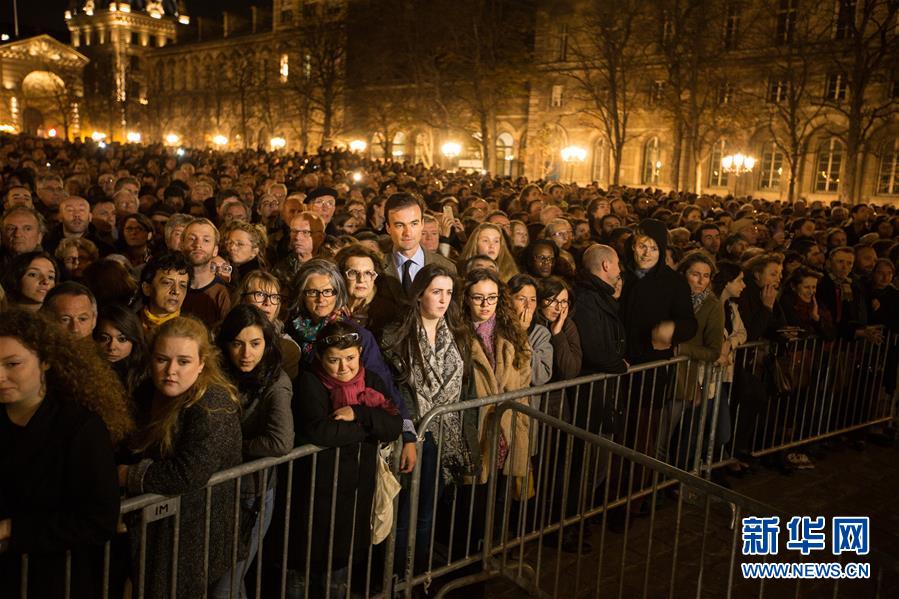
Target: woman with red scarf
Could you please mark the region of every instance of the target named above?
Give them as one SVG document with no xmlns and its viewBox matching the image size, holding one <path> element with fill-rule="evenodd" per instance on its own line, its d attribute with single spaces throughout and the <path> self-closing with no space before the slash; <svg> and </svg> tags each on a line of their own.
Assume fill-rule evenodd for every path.
<svg viewBox="0 0 899 599">
<path fill-rule="evenodd" d="M 351 571 L 364 575 L 370 543 L 372 501 L 374 497 L 379 443 L 395 441 L 402 434 L 402 420 L 396 407 L 389 399 L 387 387 L 378 375 L 365 369 L 361 356 L 362 342 L 356 327 L 344 322 L 334 322 L 323 327 L 316 336 L 315 361 L 312 368 L 302 371 L 296 381 L 293 403 L 294 420 L 299 441 L 329 448 L 297 463 L 299 485 L 295 485 L 292 512 L 289 556 L 291 568 L 304 573 L 306 560 L 310 563 L 309 580 L 305 581 L 311 597 L 326 596 L 329 549 L 333 550 L 330 566 L 331 596 L 345 596 L 349 564 L 362 564 Z M 308 502 L 314 502 L 310 515 Z M 363 588 L 354 582 L 352 588 Z"/>
</svg>

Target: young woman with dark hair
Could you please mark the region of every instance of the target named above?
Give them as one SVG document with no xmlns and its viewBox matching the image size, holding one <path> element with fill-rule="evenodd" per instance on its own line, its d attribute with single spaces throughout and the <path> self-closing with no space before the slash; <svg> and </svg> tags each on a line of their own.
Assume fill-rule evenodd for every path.
<svg viewBox="0 0 899 599">
<path fill-rule="evenodd" d="M 238 304 L 228 314 L 219 327 L 216 342 L 224 358 L 224 371 L 236 386 L 241 406 L 241 422 L 244 462 L 266 457 L 280 457 L 289 452 L 294 446 L 294 428 L 291 406 L 293 394 L 291 381 L 282 369 L 278 335 L 269 319 L 256 305 Z M 258 473 L 244 480 L 241 500 L 246 511 L 257 514 L 249 538 L 248 556 L 239 562 L 235 569 L 220 578 L 212 593 L 213 598 L 230 598 L 232 586 L 236 588 L 238 597 L 243 598 L 247 596 L 243 580 L 258 548 L 260 533 L 263 538 L 268 530 L 273 516 L 276 480 L 271 469 L 264 496 L 261 489 L 263 473 Z"/>
<path fill-rule="evenodd" d="M 528 339 L 532 352 L 531 356 L 532 386 L 539 386 L 549 382 L 553 374 L 554 354 L 550 331 L 537 318 L 538 304 L 538 282 L 529 274 L 520 274 L 512 277 L 508 282 L 509 292 L 521 326 L 528 333 Z"/>
<path fill-rule="evenodd" d="M 112 366 L 126 390 L 130 399 L 145 378 L 145 361 L 148 352 L 143 329 L 139 318 L 132 310 L 117 304 L 110 304 L 100 308 L 93 337 L 101 353 Z"/>
<path fill-rule="evenodd" d="M 350 566 L 357 576 L 364 577 L 365 567 L 351 567 L 367 557 L 371 544 L 371 520 L 379 445 L 396 440 L 402 434 L 402 420 L 383 380 L 363 365 L 361 337 L 356 327 L 347 322 L 332 322 L 317 333 L 314 367 L 302 371 L 298 377 L 293 405 L 294 419 L 301 442 L 330 448 L 298 463 L 295 486 L 290 554 L 290 564 L 304 573 L 308 564 L 310 578 L 305 582 L 311 597 L 346 597 Z"/>
<path fill-rule="evenodd" d="M 542 281 L 538 288 L 538 321 L 549 330 L 551 336 L 550 340 L 553 348 L 553 367 L 551 380 L 555 381 L 576 378 L 581 370 L 583 352 L 581 347 L 580 336 L 572 316 L 574 300 L 573 293 L 567 282 L 557 277 L 549 277 Z"/>
<path fill-rule="evenodd" d="M 39 311 L 47 294 L 55 285 L 61 277 L 60 269 L 53 257 L 42 251 L 33 251 L 16 256 L 2 276 L 2 285 L 7 295 L 10 306 L 33 312 Z"/>
<path fill-rule="evenodd" d="M 469 360 L 472 344 L 471 328 L 463 321 L 456 299 L 457 283 L 453 273 L 439 264 L 433 263 L 424 266 L 414 279 L 410 292 L 412 308 L 402 321 L 386 328 L 383 337 L 384 354 L 394 371 L 405 401 L 417 426 L 424 414 L 435 408 L 474 398 Z M 432 525 L 437 505 L 443 505 L 444 491 L 447 485 L 461 485 L 466 477 L 474 474 L 479 464 L 479 449 L 475 412 L 450 412 L 432 421 L 423 434 L 421 457 L 421 480 L 418 517 L 416 523 L 415 563 L 422 565 L 427 557 Z M 409 490 L 401 492 L 398 518 L 396 555 L 402 565 L 405 561 L 409 524 Z M 438 452 L 442 459 L 438 464 Z"/>
</svg>

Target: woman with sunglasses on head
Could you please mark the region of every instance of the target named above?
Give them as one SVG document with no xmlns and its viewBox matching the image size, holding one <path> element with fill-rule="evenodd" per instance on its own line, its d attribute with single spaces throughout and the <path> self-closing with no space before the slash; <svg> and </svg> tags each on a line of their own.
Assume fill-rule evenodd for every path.
<svg viewBox="0 0 899 599">
<path fill-rule="evenodd" d="M 349 583 L 354 588 L 363 588 L 366 568 L 360 563 L 366 559 L 371 545 L 371 520 L 379 445 L 393 441 L 403 432 L 402 420 L 384 381 L 364 366 L 362 336 L 351 322 L 331 322 L 319 330 L 315 344 L 313 365 L 299 374 L 293 405 L 298 441 L 332 449 L 316 454 L 314 465 L 316 475 L 313 479 L 313 462 L 310 458 L 298 462 L 292 513 L 296 514 L 290 537 L 289 564 L 304 573 L 308 562 L 310 578 L 305 582 L 310 597 L 344 597 Z M 353 582 L 348 579 L 350 566 L 355 575 Z M 330 568 L 330 588 L 326 584 Z"/>
<path fill-rule="evenodd" d="M 281 367 L 281 359 L 277 333 L 265 314 L 256 306 L 244 303 L 234 307 L 219 326 L 216 342 L 224 357 L 224 372 L 236 386 L 241 407 L 240 413 L 243 442 L 243 459 L 247 462 L 259 458 L 283 456 L 294 447 L 294 429 L 291 405 L 293 394 L 291 381 Z M 273 513 L 276 481 L 273 468 L 269 473 L 266 491 L 262 496 L 262 472 L 244 478 L 241 500 L 245 509 L 257 514 L 251 530 L 241 531 L 248 538 L 249 548 L 247 557 L 239 561 L 236 568 L 219 579 L 211 596 L 228 598 L 233 584 L 237 588 L 239 597 L 246 598 L 246 591 L 243 580 L 258 548 L 260 533 L 264 537 L 271 523 Z M 265 520 L 261 519 L 260 509 L 264 503 Z"/>
<path fill-rule="evenodd" d="M 455 275 L 437 263 L 425 265 L 417 274 L 410 289 L 411 307 L 401 322 L 395 323 L 385 329 L 383 340 L 385 356 L 392 366 L 404 397 L 416 423 L 433 408 L 474 398 L 469 359 L 473 337 L 468 326 L 463 320 L 455 296 L 458 290 Z M 421 461 L 421 481 L 416 529 L 415 562 L 420 567 L 426 562 L 436 502 L 442 506 L 446 487 L 450 485 L 461 485 L 465 477 L 473 475 L 479 462 L 479 449 L 476 420 L 473 411 L 465 412 L 450 412 L 432 421 L 423 434 Z M 409 525 L 409 497 L 407 489 L 400 494 L 396 554 L 399 565 L 405 562 Z M 442 459 L 437 462 L 438 452 Z"/>
<path fill-rule="evenodd" d="M 246 274 L 241 280 L 234 293 L 232 300 L 232 305 L 243 304 L 253 305 L 260 309 L 274 328 L 277 334 L 279 347 L 281 354 L 281 366 L 291 381 L 295 379 L 299 371 L 300 351 L 299 345 L 288 335 L 284 331 L 284 323 L 279 317 L 282 306 L 286 300 L 285 296 L 281 293 L 281 283 L 275 276 L 264 271 L 257 270 Z"/>
<path fill-rule="evenodd" d="M 411 418 L 373 334 L 367 329 L 353 322 L 347 309 L 348 294 L 344 280 L 334 263 L 322 259 L 313 259 L 303 265 L 294 279 L 297 295 L 286 326 L 286 333 L 294 339 L 301 348 L 300 370 L 311 368 L 314 364 L 316 339 L 319 331 L 333 322 L 345 322 L 360 335 L 363 364 L 366 370 L 378 375 L 386 385 L 391 399 L 396 404 L 403 419 L 404 446 L 400 466 L 402 472 L 410 472 L 414 467 L 416 457 L 415 446 L 415 433 Z"/>
<path fill-rule="evenodd" d="M 399 317 L 397 308 L 401 300 L 405 302 L 405 294 L 397 278 L 383 275 L 383 263 L 381 257 L 371 250 L 360 244 L 354 244 L 343 249 L 337 254 L 335 259 L 339 271 L 344 275 L 348 293 L 348 309 L 353 320 L 379 337 L 385 326 Z"/>
</svg>

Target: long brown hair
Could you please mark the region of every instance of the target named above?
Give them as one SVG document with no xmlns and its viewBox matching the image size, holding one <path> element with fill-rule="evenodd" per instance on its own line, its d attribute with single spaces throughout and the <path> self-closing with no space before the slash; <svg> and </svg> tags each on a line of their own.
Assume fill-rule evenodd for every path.
<svg viewBox="0 0 899 599">
<path fill-rule="evenodd" d="M 238 412 L 240 405 L 236 389 L 222 370 L 222 359 L 220 351 L 212 341 L 208 330 L 202 322 L 192 317 L 177 317 L 162 324 L 158 329 L 151 348 L 150 355 L 151 360 L 161 339 L 167 337 L 177 337 L 190 339 L 197 343 L 199 359 L 203 362 L 204 366 L 196 381 L 186 393 L 177 398 L 166 399 L 161 405 L 162 409 L 137 436 L 133 448 L 139 451 L 145 451 L 150 448 L 157 448 L 162 455 L 171 455 L 173 450 L 173 437 L 182 411 L 198 403 L 211 388 L 216 387 L 225 392 L 233 405 L 228 411 Z"/>
<path fill-rule="evenodd" d="M 0 337 L 8 337 L 16 339 L 30 350 L 36 353 L 40 362 L 48 366 L 46 373 L 46 393 L 59 401 L 73 401 L 100 417 L 106 426 L 113 444 L 121 442 L 134 428 L 125 391 L 111 367 L 89 344 L 93 341 L 74 339 L 64 330 L 41 315 L 18 309 L 14 309 L 3 313 L 0 323 Z"/>
<path fill-rule="evenodd" d="M 498 290 L 498 298 L 495 316 L 496 320 L 495 335 L 505 339 L 510 342 L 515 350 L 515 357 L 512 366 L 517 369 L 522 368 L 531 359 L 531 351 L 526 332 L 520 324 L 509 293 L 507 285 L 501 281 L 497 273 L 489 269 L 474 269 L 467 275 L 462 296 L 462 301 L 467 302 L 470 290 L 475 284 L 487 280 L 494 282 Z M 464 315 L 466 320 L 470 323 L 472 322 L 470 307 L 466 304 Z"/>
<path fill-rule="evenodd" d="M 500 226 L 492 223 L 480 223 L 471 234 L 460 255 L 460 261 L 465 260 L 479 254 L 478 245 L 478 238 L 481 232 L 485 230 L 493 230 L 499 234 L 500 242 L 500 252 L 495 261 L 497 265 L 500 275 L 503 281 L 507 281 L 519 273 L 517 265 L 507 243 L 505 233 Z"/>
</svg>

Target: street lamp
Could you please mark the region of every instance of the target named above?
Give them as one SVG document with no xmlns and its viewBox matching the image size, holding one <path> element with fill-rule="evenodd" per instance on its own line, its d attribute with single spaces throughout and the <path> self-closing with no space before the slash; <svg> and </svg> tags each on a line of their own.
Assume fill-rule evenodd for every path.
<svg viewBox="0 0 899 599">
<path fill-rule="evenodd" d="M 228 138 L 221 134 L 216 134 L 212 139 L 213 143 L 218 146 L 223 146 L 228 144 Z"/>
<path fill-rule="evenodd" d="M 461 151 L 461 145 L 457 142 L 450 141 L 445 143 L 441 146 L 441 151 L 444 156 L 449 159 L 455 158 L 460 155 Z"/>
<path fill-rule="evenodd" d="M 131 131 L 126 134 L 126 138 L 129 143 L 140 143 L 142 138 L 141 134 L 139 132 L 135 132 Z"/>
<path fill-rule="evenodd" d="M 174 133 L 170 133 L 165 136 L 165 140 L 166 144 L 173 146 L 180 144 L 180 136 Z"/>
<path fill-rule="evenodd" d="M 91 136 L 91 137 L 94 141 L 99 142 L 105 139 L 107 135 L 103 133 L 98 131 L 94 131 Z"/>
<path fill-rule="evenodd" d="M 286 142 L 285 138 L 281 137 L 273 137 L 270 141 L 271 149 L 281 149 L 286 146 Z"/>
<path fill-rule="evenodd" d="M 349 146 L 350 150 L 354 152 L 360 153 L 365 151 L 367 147 L 367 143 L 364 140 L 358 139 L 350 141 Z"/>
<path fill-rule="evenodd" d="M 734 175 L 734 185 L 733 194 L 737 195 L 737 180 L 742 174 L 751 173 L 756 161 L 754 157 L 747 155 L 738 152 L 732 155 L 729 154 L 722 157 L 721 162 L 721 170 L 726 173 Z"/>
<path fill-rule="evenodd" d="M 585 161 L 587 154 L 587 150 L 578 146 L 571 145 L 566 147 L 561 150 L 562 161 L 569 165 L 569 179 L 573 179 L 574 168 L 576 163 L 581 163 Z"/>
</svg>

